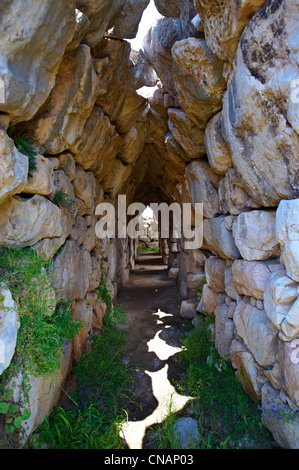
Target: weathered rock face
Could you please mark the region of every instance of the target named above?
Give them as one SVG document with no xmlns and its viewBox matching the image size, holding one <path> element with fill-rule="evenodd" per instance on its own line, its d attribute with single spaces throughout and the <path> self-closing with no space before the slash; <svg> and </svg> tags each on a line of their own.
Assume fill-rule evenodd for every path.
<svg viewBox="0 0 299 470">
<path fill-rule="evenodd" d="M 244 187 L 250 196 L 266 207 L 278 206 L 280 199 L 290 199 L 298 197 L 298 137 L 295 124 L 287 120 L 292 107 L 292 117 L 296 104 L 291 102 L 291 83 L 298 71 L 296 56 L 298 49 L 298 38 L 292 12 L 299 10 L 296 2 L 283 2 L 270 3 L 255 15 L 245 28 L 236 55 L 234 69 L 229 80 L 228 89 L 223 102 L 223 119 L 226 139 L 231 151 L 232 161 Z M 282 105 L 278 106 L 279 101 Z"/>
<path fill-rule="evenodd" d="M 4 131 L 0 130 L 0 203 L 4 202 L 6 198 L 15 194 L 22 192 L 26 185 L 28 177 L 28 158 L 16 149 L 13 142 Z"/>
<path fill-rule="evenodd" d="M 204 27 L 205 35 L 208 45 L 218 57 L 225 61 L 232 62 L 243 30 L 247 23 L 256 11 L 263 7 L 267 1 L 263 0 L 243 0 L 240 2 L 236 0 L 229 0 L 225 5 L 219 0 L 209 0 L 207 1 L 195 0 L 195 5 L 203 23 Z"/>
<path fill-rule="evenodd" d="M 9 113 L 12 125 L 17 122 L 31 119 L 46 100 L 55 83 L 55 77 L 67 45 L 74 35 L 76 25 L 75 16 L 75 0 L 43 0 L 39 2 L 29 1 L 24 9 L 24 3 L 19 0 L 1 2 L 0 8 L 1 26 L 0 41 L 3 46 L 1 50 L 1 79 L 4 83 L 5 91 L 5 99 L 0 101 L 0 110 Z"/>
<path fill-rule="evenodd" d="M 91 112 L 96 99 L 96 92 L 97 78 L 93 66 L 89 48 L 85 45 L 81 45 L 76 49 L 65 54 L 56 77 L 56 81 L 55 86 L 43 109 L 38 114 L 27 126 L 27 131 L 30 135 L 33 141 L 39 144 L 40 152 L 45 153 L 56 154 L 68 149 L 73 145 L 77 138 L 82 132 L 85 123 Z"/>
<path fill-rule="evenodd" d="M 0 327 L 0 376 L 6 368 L 9 366 L 15 351 L 15 349 L 17 342 L 17 335 L 20 324 L 17 306 L 10 292 L 1 282 L 0 287 L 0 314 L 1 318 Z"/>
<path fill-rule="evenodd" d="M 178 93 L 180 105 L 184 110 L 186 114 L 199 128 L 203 129 L 210 118 L 220 110 L 222 106 L 222 100 L 226 87 L 226 83 L 222 75 L 223 69 L 223 63 L 208 47 L 205 40 L 194 38 L 188 38 L 177 42 L 172 49 L 174 80 L 176 88 Z"/>
</svg>

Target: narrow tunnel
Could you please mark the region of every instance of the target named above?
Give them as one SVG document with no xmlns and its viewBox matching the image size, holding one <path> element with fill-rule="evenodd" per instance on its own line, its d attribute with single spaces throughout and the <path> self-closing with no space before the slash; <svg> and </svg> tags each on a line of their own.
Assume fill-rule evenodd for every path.
<svg viewBox="0 0 299 470">
<path fill-rule="evenodd" d="M 53 431 L 69 425 L 42 445 L 106 448 L 152 448 L 151 432 L 175 428 L 176 413 L 196 429 L 193 444 L 175 441 L 174 448 L 262 448 L 299 448 L 298 289 L 299 284 L 298 78 L 298 34 L 295 21 L 299 16 L 297 0 L 233 0 L 224 5 L 223 0 L 41 0 L 0 2 L 0 177 L 0 440 L 4 448 L 21 448 L 32 445 L 45 425 Z M 114 396 L 104 366 L 105 355 L 113 368 L 120 358 L 111 346 L 115 327 L 127 337 L 122 358 L 110 380 L 130 369 L 131 391 L 138 399 L 124 404 L 105 401 L 87 404 L 94 395 L 92 378 L 99 380 L 98 389 Z M 116 423 L 110 423 L 104 412 L 115 407 L 128 414 L 112 444 L 107 436 Z M 155 214 L 155 233 L 151 237 L 152 220 L 140 234 L 142 209 L 153 206 L 162 209 Z M 96 427 L 80 434 L 88 420 L 105 422 L 105 432 Z M 117 314 L 126 304 L 128 323 L 119 325 Z M 75 392 L 86 380 L 83 393 L 77 398 Z M 180 379 L 188 377 L 190 395 Z M 228 410 L 233 423 L 224 419 Z M 78 402 L 82 408 L 74 420 Z M 63 441 L 64 435 L 72 435 L 69 442 Z M 89 363 L 94 365 L 87 377 Z M 235 436 L 240 423 L 241 435 Z"/>
</svg>

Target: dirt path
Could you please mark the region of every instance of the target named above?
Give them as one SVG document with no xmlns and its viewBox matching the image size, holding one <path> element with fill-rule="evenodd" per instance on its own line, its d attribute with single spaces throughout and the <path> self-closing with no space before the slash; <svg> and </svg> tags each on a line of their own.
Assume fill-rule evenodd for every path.
<svg viewBox="0 0 299 470">
<path fill-rule="evenodd" d="M 123 430 L 123 435 L 129 448 L 134 449 L 144 448 L 143 439 L 147 428 L 153 424 L 162 422 L 169 412 L 170 406 L 172 411 L 178 411 L 184 407 L 190 398 L 181 396 L 173 386 L 173 381 L 181 374 L 178 362 L 178 356 L 181 351 L 181 344 L 180 339 L 189 322 L 180 318 L 179 311 L 181 300 L 174 280 L 168 279 L 167 268 L 162 262 L 162 258 L 156 255 L 143 255 L 136 259 L 136 267 L 131 273 L 129 281 L 120 292 L 117 299 L 118 304 L 127 305 L 129 321 L 127 335 L 128 339 L 123 362 L 134 365 L 132 373 L 136 404 L 129 407 L 129 422 Z"/>
</svg>

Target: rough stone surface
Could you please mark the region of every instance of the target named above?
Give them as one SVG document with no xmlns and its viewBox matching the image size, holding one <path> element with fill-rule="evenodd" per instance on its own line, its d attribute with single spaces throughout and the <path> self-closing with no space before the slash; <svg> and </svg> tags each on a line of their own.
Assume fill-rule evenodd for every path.
<svg viewBox="0 0 299 470">
<path fill-rule="evenodd" d="M 225 360 L 229 360 L 230 356 L 230 350 L 232 342 L 234 338 L 235 326 L 234 321 L 228 317 L 228 306 L 225 304 L 221 304 L 216 307 L 215 312 L 215 345 L 221 357 L 225 359 Z"/>
<path fill-rule="evenodd" d="M 82 133 L 84 125 L 91 112 L 96 99 L 96 93 L 97 77 L 93 68 L 92 60 L 89 47 L 85 45 L 80 45 L 77 49 L 67 52 L 62 61 L 57 75 L 55 85 L 45 105 L 40 113 L 27 125 L 28 131 L 32 139 L 39 147 L 39 152 L 43 154 L 47 153 L 52 154 L 56 154 L 68 149 L 73 145 L 78 136 Z"/>
<path fill-rule="evenodd" d="M 31 119 L 46 100 L 54 85 L 56 75 L 67 45 L 74 35 L 76 23 L 75 18 L 75 0 L 41 0 L 40 2 L 28 1 L 25 8 L 22 0 L 1 2 L 0 10 L 1 26 L 0 38 L 1 48 L 0 60 L 1 66 L 1 79 L 4 83 L 5 89 L 5 99 L 0 104 L 0 110 L 9 113 L 11 120 L 11 124 Z"/>
<path fill-rule="evenodd" d="M 213 116 L 207 124 L 205 130 L 205 135 L 204 139 L 208 160 L 210 165 L 214 172 L 223 175 L 227 172 L 225 171 L 232 166 L 231 156 L 229 148 L 224 138 L 222 128 L 222 113 L 221 111 L 214 116 Z"/>
<path fill-rule="evenodd" d="M 92 264 L 90 254 L 84 249 L 80 247 L 72 240 L 68 240 L 65 244 L 61 252 L 55 257 L 52 271 L 53 285 L 57 291 L 59 296 L 65 299 L 79 300 L 84 299 L 85 296 L 89 287 L 89 279 L 92 269 Z"/>
<path fill-rule="evenodd" d="M 180 104 L 187 116 L 197 124 L 199 128 L 204 128 L 209 119 L 221 109 L 222 105 L 222 98 L 226 88 L 226 84 L 222 74 L 223 64 L 213 53 L 208 47 L 205 40 L 194 38 L 188 38 L 177 42 L 172 49 L 172 54 L 174 66 L 174 81 L 178 93 Z"/>
<path fill-rule="evenodd" d="M 276 212 L 276 236 L 280 244 L 282 251 L 282 260 L 286 267 L 287 275 L 298 282 L 299 282 L 299 261 L 298 257 L 299 239 L 299 199 L 295 199 L 288 201 L 281 201 Z"/>
<path fill-rule="evenodd" d="M 64 236 L 66 238 L 68 231 L 67 217 L 57 206 L 41 195 L 34 195 L 32 198 L 24 200 L 17 195 L 9 199 L 2 204 L 0 214 L 0 243 L 5 244 L 8 246 L 21 248 L 34 245 L 43 238 L 52 238 Z"/>
<path fill-rule="evenodd" d="M 255 210 L 250 212 L 244 212 L 238 216 L 233 225 L 233 236 L 236 244 L 243 258 L 248 261 L 259 260 L 264 260 L 273 257 L 278 257 L 280 254 L 280 248 L 277 238 L 276 240 L 275 222 L 276 211 L 265 211 Z"/>
<path fill-rule="evenodd" d="M 6 368 L 9 366 L 15 351 L 17 340 L 17 335 L 20 324 L 19 321 L 19 317 L 16 303 L 15 302 L 10 291 L 1 282 L 0 287 L 0 376 Z"/>
<path fill-rule="evenodd" d="M 19 152 L 14 145 L 13 140 L 9 138 L 5 131 L 0 129 L 0 203 L 4 202 L 4 200 L 10 196 L 22 192 L 27 182 L 28 174 L 28 157 Z"/>
<path fill-rule="evenodd" d="M 242 32 L 247 23 L 257 10 L 263 7 L 267 1 L 263 0 L 243 0 L 240 2 L 236 0 L 231 0 L 223 4 L 222 0 L 211 0 L 205 1 L 195 0 L 195 5 L 198 12 L 203 23 L 206 40 L 209 46 L 222 60 L 231 62 L 233 61 Z"/>
<path fill-rule="evenodd" d="M 222 216 L 212 218 L 204 220 L 203 227 L 204 244 L 213 252 L 217 255 L 225 259 L 236 259 L 241 258 L 240 253 L 236 245 L 231 231 L 227 229 L 226 224 L 226 217 Z"/>
<path fill-rule="evenodd" d="M 175 423 L 173 427 L 174 434 L 179 444 L 179 448 L 184 449 L 189 449 L 199 445 L 201 441 L 201 436 L 199 432 L 197 421 L 189 417 L 185 417 L 178 419 Z"/>
<path fill-rule="evenodd" d="M 243 341 L 253 355 L 257 363 L 262 366 L 265 367 L 273 365 L 276 360 L 278 347 L 277 338 L 278 332 L 264 311 L 260 310 L 241 300 L 238 304 L 234 312 L 234 316 L 233 317 L 236 328 L 237 335 L 242 338 Z"/>
<path fill-rule="evenodd" d="M 276 207 L 282 199 L 292 199 L 298 196 L 298 136 L 296 132 L 297 124 L 291 117 L 298 111 L 298 100 L 292 100 L 292 82 L 298 75 L 297 53 L 298 49 L 298 37 L 294 11 L 299 12 L 296 0 L 269 3 L 250 20 L 244 30 L 236 54 L 233 71 L 228 82 L 228 89 L 223 100 L 223 118 L 225 138 L 230 148 L 233 164 L 247 193 L 264 207 Z"/>
</svg>

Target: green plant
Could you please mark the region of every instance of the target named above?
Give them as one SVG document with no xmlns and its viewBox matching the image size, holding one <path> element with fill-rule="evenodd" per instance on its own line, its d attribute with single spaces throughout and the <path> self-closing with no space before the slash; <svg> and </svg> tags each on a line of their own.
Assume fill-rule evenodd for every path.
<svg viewBox="0 0 299 470">
<path fill-rule="evenodd" d="M 151 247 L 153 248 L 148 247 L 144 247 L 140 245 L 137 248 L 137 252 L 138 254 L 149 253 L 159 253 L 160 251 L 161 250 L 157 247 Z"/>
<path fill-rule="evenodd" d="M 15 130 L 15 126 L 8 129 L 7 133 L 14 141 L 14 143 L 17 149 L 23 154 L 27 156 L 29 160 L 28 177 L 31 178 L 32 176 L 32 172 L 37 169 L 36 168 L 36 160 L 35 158 L 37 154 L 38 153 L 34 150 L 32 140 L 28 139 L 25 134 L 19 135 L 14 135 Z"/>
<path fill-rule="evenodd" d="M 20 411 L 28 403 L 29 381 L 29 374 L 35 376 L 48 375 L 60 369 L 60 362 L 63 355 L 69 355 L 74 337 L 86 323 L 73 319 L 69 301 L 56 300 L 56 296 L 51 284 L 49 273 L 50 262 L 43 259 L 32 248 L 18 249 L 3 247 L 0 250 L 0 281 L 10 290 L 17 305 L 20 322 L 15 353 L 10 365 L 2 374 L 0 378 L 0 392 L 2 407 L 2 412 L 5 408 L 4 403 L 10 403 L 7 415 L 2 417 L 5 421 L 6 432 L 12 432 L 19 428 L 21 413 L 14 417 L 10 414 L 16 409 L 12 397 L 10 402 L 2 398 L 6 396 L 7 387 L 13 388 L 12 381 L 18 376 L 22 378 L 21 388 L 22 392 L 20 400 L 16 405 Z"/>
<path fill-rule="evenodd" d="M 55 407 L 49 417 L 45 420 L 32 437 L 29 446 L 33 448 L 41 447 L 45 442 L 53 449 L 122 449 L 126 447 L 119 435 L 120 426 L 128 419 L 125 409 L 127 402 L 133 400 L 134 393 L 129 386 L 131 379 L 130 368 L 122 362 L 123 346 L 126 341 L 125 333 L 112 322 L 105 322 L 101 335 L 95 338 L 92 344 L 92 351 L 88 354 L 83 355 L 79 363 L 75 366 L 74 371 L 78 385 L 67 411 L 60 407 Z"/>
<path fill-rule="evenodd" d="M 72 209 L 75 202 L 70 196 L 62 191 L 62 189 L 59 189 L 55 194 L 53 198 L 53 202 L 64 209 L 68 212 L 72 212 Z"/>
<path fill-rule="evenodd" d="M 197 300 L 200 301 L 202 296 L 203 288 L 207 281 L 206 282 L 206 277 L 202 277 L 204 278 L 202 280 L 198 282 L 198 289 L 197 296 Z"/>
</svg>

